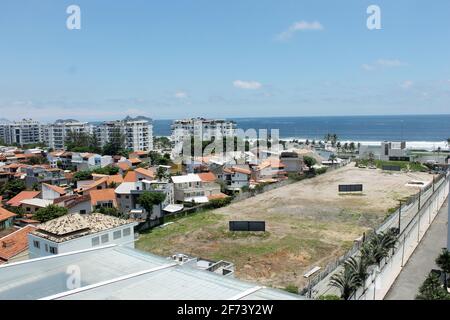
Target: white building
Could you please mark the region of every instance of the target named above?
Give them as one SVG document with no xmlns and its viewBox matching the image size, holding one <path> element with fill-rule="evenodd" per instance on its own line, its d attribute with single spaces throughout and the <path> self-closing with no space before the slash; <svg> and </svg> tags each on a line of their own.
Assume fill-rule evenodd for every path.
<svg viewBox="0 0 450 320">
<path fill-rule="evenodd" d="M 54 219 L 42 224 L 38 225 L 36 230 L 28 235 L 29 255 L 31 259 L 36 258 L 75 251 L 88 249 L 99 246 L 103 246 L 113 244 L 126 246 L 134 248 L 134 227 L 138 224 L 132 221 L 118 218 L 97 213 L 86 215 L 70 214 Z"/>
<path fill-rule="evenodd" d="M 43 126 L 40 122 L 30 119 L 22 119 L 24 120 L 13 122 L 0 124 L 0 135 L 1 133 L 0 139 L 4 141 L 7 144 L 12 144 L 25 145 L 30 144 L 39 143 L 43 141 Z"/>
<path fill-rule="evenodd" d="M 153 123 L 149 120 L 139 120 L 127 119 L 120 121 L 111 121 L 105 122 L 98 126 L 95 130 L 99 142 L 102 147 L 111 141 L 113 137 L 119 135 L 124 137 L 125 143 L 125 148 L 135 151 L 151 151 L 153 148 Z"/>
<path fill-rule="evenodd" d="M 47 145 L 55 150 L 64 150 L 66 147 L 65 143 L 70 131 L 71 132 L 78 133 L 92 134 L 93 130 L 92 126 L 86 122 L 70 121 L 61 121 L 45 126 L 44 133 L 44 139 Z"/>
<path fill-rule="evenodd" d="M 180 151 L 183 143 L 184 139 L 192 136 L 201 137 L 203 141 L 208 141 L 214 138 L 230 137 L 235 136 L 236 122 L 218 119 L 190 118 L 192 119 L 176 120 L 174 121 L 171 127 L 172 131 L 171 139 L 174 144 L 176 150 Z"/>
</svg>

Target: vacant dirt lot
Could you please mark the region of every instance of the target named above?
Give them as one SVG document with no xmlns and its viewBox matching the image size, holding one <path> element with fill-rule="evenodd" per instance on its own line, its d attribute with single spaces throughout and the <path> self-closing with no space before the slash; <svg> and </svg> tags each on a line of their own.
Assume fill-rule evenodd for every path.
<svg viewBox="0 0 450 320">
<path fill-rule="evenodd" d="M 312 179 L 306 180 L 277 189 L 217 210 L 201 213 L 177 220 L 172 224 L 143 235 L 137 243 L 137 248 L 166 256 L 179 252 L 215 260 L 226 260 L 236 263 L 236 277 L 246 280 L 254 281 L 265 285 L 284 288 L 288 285 L 302 286 L 306 283 L 302 275 L 316 265 L 324 267 L 331 259 L 344 253 L 363 232 L 378 225 L 386 217 L 388 210 L 398 204 L 397 200 L 418 192 L 417 188 L 404 186 L 410 180 L 431 181 L 432 176 L 425 173 L 385 173 L 380 170 L 362 169 L 350 165 L 340 169 Z M 267 232 L 262 234 L 254 233 L 235 233 L 227 231 L 229 220 L 265 220 Z M 363 183 L 364 191 L 362 195 L 338 195 L 338 184 Z"/>
</svg>

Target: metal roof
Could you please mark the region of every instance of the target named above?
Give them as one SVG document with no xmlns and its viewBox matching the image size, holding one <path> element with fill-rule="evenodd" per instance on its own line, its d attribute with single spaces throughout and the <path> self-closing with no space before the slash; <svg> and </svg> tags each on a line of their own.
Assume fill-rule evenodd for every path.
<svg viewBox="0 0 450 320">
<path fill-rule="evenodd" d="M 262 299 L 302 299 L 302 297 L 279 290 L 263 287 L 230 277 L 221 276 L 211 272 L 200 270 L 188 265 L 180 265 L 169 259 L 142 252 L 133 248 L 112 245 L 103 247 L 20 262 L 8 265 L 0 266 L 0 299 L 10 300 L 15 299 L 96 300 L 112 299 L 129 300 L 134 299 L 145 300 L 149 299 L 168 300 L 184 299 L 188 300 L 203 299 L 217 300 Z M 80 270 L 80 288 L 71 290 L 68 285 L 73 268 Z"/>
</svg>

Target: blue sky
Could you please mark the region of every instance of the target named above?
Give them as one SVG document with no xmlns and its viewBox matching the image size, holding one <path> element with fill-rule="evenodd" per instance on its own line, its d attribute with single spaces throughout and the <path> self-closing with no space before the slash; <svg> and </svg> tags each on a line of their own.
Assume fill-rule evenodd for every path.
<svg viewBox="0 0 450 320">
<path fill-rule="evenodd" d="M 46 122 L 60 118 L 74 118 L 82 120 L 97 120 L 121 118 L 127 115 L 145 115 L 157 119 L 197 116 L 220 117 L 237 117 L 282 116 L 450 113 L 450 1 L 401 0 L 391 1 L 371 0 L 322 1 L 284 0 L 167 0 L 163 1 L 49 0 L 3 0 L 0 12 L 0 118 L 17 119 L 29 116 Z M 369 31 L 366 26 L 367 8 L 371 3 L 381 7 L 382 30 Z M 81 7 L 81 30 L 67 30 L 66 25 L 66 9 L 71 3 Z"/>
</svg>

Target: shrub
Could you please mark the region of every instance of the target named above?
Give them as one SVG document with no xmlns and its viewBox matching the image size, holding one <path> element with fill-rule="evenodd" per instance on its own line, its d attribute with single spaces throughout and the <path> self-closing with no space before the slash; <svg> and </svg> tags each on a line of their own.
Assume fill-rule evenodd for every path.
<svg viewBox="0 0 450 320">
<path fill-rule="evenodd" d="M 328 295 L 322 295 L 318 297 L 318 300 L 342 300 L 339 296 L 335 295 L 331 295 L 332 294 Z"/>
<path fill-rule="evenodd" d="M 286 291 L 294 294 L 298 294 L 299 290 L 299 288 L 297 286 L 291 284 L 287 285 L 284 289 Z"/>
<path fill-rule="evenodd" d="M 209 201 L 208 206 L 208 207 L 213 209 L 220 208 L 226 206 L 230 204 L 232 199 L 231 197 L 227 197 L 225 198 L 217 199 L 213 199 Z"/>
<path fill-rule="evenodd" d="M 428 276 L 422 285 L 419 289 L 419 293 L 416 297 L 416 300 L 450 300 L 450 294 L 444 289 L 442 284 L 437 274 L 432 272 Z"/>
</svg>

